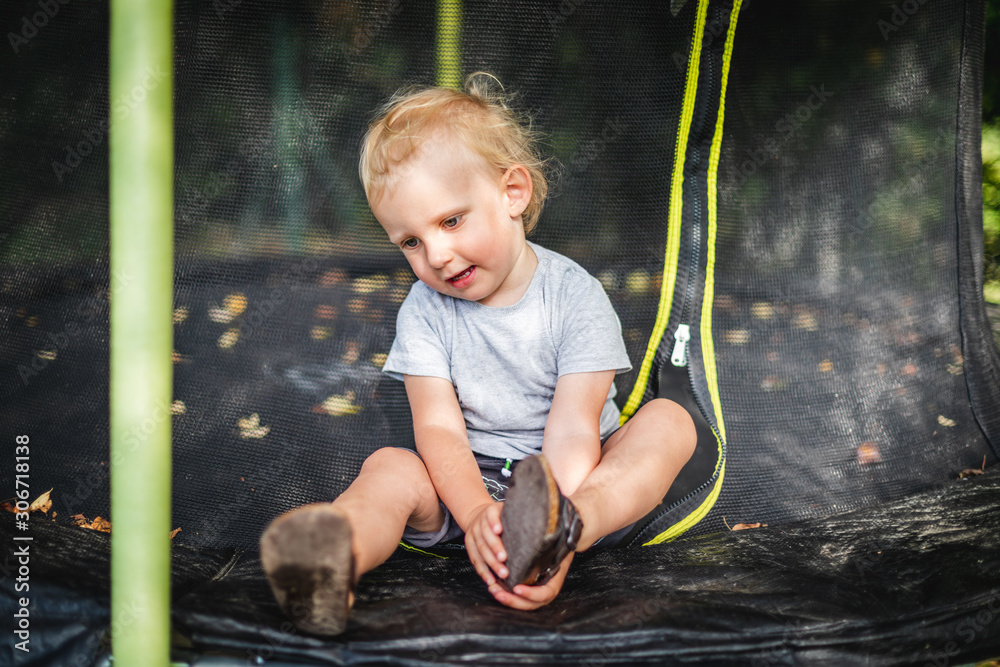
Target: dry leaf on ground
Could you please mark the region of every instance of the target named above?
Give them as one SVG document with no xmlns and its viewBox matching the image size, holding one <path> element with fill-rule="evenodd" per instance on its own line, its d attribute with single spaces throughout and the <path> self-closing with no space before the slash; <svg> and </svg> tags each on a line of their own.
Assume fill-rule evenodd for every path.
<svg viewBox="0 0 1000 667">
<path fill-rule="evenodd" d="M 28 509 L 29 512 L 41 511 L 43 513 L 47 513 L 52 506 L 52 501 L 50 498 L 51 491 L 54 490 L 50 488 L 49 490 L 42 494 L 31 503 Z"/>
<path fill-rule="evenodd" d="M 50 489 L 42 494 L 31 503 L 28 508 L 27 512 L 39 512 L 46 513 L 51 509 L 52 503 L 50 499 L 50 494 L 53 489 Z M 14 504 L 8 501 L 4 501 L 0 503 L 0 510 L 6 511 L 12 513 L 18 512 Z"/>
<path fill-rule="evenodd" d="M 76 514 L 71 517 L 75 525 L 84 528 L 109 533 L 111 532 L 111 522 L 104 519 L 98 516 L 91 522 L 82 514 Z"/>
<path fill-rule="evenodd" d="M 874 442 L 864 442 L 856 449 L 856 458 L 858 463 L 863 466 L 874 465 L 883 461 L 878 445 Z"/>
<path fill-rule="evenodd" d="M 740 530 L 753 529 L 764 527 L 767 527 L 767 524 L 763 524 L 759 522 L 753 523 L 737 523 L 731 527 L 731 531 L 736 531 Z"/>
</svg>

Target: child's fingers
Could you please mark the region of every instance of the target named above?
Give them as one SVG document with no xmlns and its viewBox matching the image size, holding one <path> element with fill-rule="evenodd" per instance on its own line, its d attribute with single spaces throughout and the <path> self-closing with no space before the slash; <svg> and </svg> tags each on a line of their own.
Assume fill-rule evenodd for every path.
<svg viewBox="0 0 1000 667">
<path fill-rule="evenodd" d="M 502 561 L 506 558 L 502 543 L 496 534 L 487 526 L 479 526 L 473 532 L 473 538 L 479 551 L 479 555 L 486 563 L 491 570 L 500 578 L 504 578 L 508 576 L 508 572 Z"/>
<path fill-rule="evenodd" d="M 507 555 L 501 537 L 499 533 L 502 528 L 500 522 L 498 509 L 494 512 L 492 507 L 486 514 L 484 520 L 487 524 L 482 531 L 482 539 L 489 548 L 497 562 L 505 562 Z M 501 574 L 501 576 L 506 576 L 506 574 Z"/>
<path fill-rule="evenodd" d="M 502 523 L 501 518 L 503 504 L 498 502 L 488 507 L 486 512 L 486 516 L 489 522 L 491 528 L 494 534 L 500 534 L 502 531 Z"/>
<path fill-rule="evenodd" d="M 559 594 L 569 570 L 574 554 L 570 553 L 562 562 L 559 569 L 551 579 L 542 585 L 533 585 L 519 584 L 509 591 L 499 584 L 495 587 L 490 587 L 490 592 L 500 603 L 513 608 L 525 610 L 533 610 L 551 603 Z"/>
<path fill-rule="evenodd" d="M 531 586 L 522 584 L 515 586 L 512 592 L 517 596 L 540 606 L 549 603 L 555 598 L 558 593 L 558 589 L 553 590 L 553 588 L 549 583 L 538 586 Z"/>
<path fill-rule="evenodd" d="M 484 557 L 484 553 L 489 554 L 489 549 L 484 550 L 476 538 L 474 530 L 466 534 L 466 546 L 469 557 L 477 573 L 488 586 L 495 584 L 496 580 L 493 569 Z"/>
<path fill-rule="evenodd" d="M 490 586 L 495 583 L 495 578 L 483 559 L 481 558 L 473 540 L 467 535 L 466 545 L 468 556 L 476 572 L 487 585 Z"/>
<path fill-rule="evenodd" d="M 558 595 L 558 590 L 553 591 L 547 586 L 533 586 L 519 585 L 515 587 L 513 591 L 508 591 L 498 583 L 489 587 L 490 592 L 498 602 L 511 608 L 528 611 L 537 609 L 550 603 Z"/>
</svg>

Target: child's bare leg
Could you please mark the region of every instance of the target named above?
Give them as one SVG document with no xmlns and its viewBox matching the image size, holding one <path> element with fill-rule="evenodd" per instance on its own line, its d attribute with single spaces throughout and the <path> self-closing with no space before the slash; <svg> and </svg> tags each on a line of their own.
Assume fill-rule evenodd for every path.
<svg viewBox="0 0 1000 667">
<path fill-rule="evenodd" d="M 261 537 L 261 563 L 278 604 L 301 630 L 322 635 L 335 635 L 344 631 L 353 598 L 352 589 L 362 574 L 383 562 L 394 550 L 407 523 L 421 530 L 438 530 L 444 518 L 435 492 L 422 461 L 410 452 L 396 449 L 377 450 L 366 461 L 358 477 L 334 503 L 312 503 L 289 511 L 274 520 Z"/>
<path fill-rule="evenodd" d="M 655 399 L 645 405 L 624 425 L 608 439 L 603 448 L 601 461 L 570 497 L 584 524 L 577 550 L 583 552 L 601 537 L 630 524 L 646 515 L 663 499 L 678 473 L 694 452 L 697 437 L 691 416 L 680 405 L 665 399 Z"/>
<path fill-rule="evenodd" d="M 346 515 L 353 531 L 352 546 L 355 562 L 355 581 L 364 573 L 378 566 L 393 553 L 407 525 L 422 531 L 435 531 L 443 525 L 444 517 L 437 495 L 422 461 L 410 451 L 392 448 L 383 448 L 374 452 L 364 463 L 358 476 L 345 492 L 333 502 L 333 506 Z"/>
</svg>

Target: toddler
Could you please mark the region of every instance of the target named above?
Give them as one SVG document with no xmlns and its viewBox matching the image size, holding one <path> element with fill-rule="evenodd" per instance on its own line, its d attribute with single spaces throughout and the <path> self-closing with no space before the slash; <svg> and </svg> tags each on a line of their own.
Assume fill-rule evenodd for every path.
<svg viewBox="0 0 1000 667">
<path fill-rule="evenodd" d="M 617 317 L 599 282 L 571 260 L 525 239 L 537 221 L 546 195 L 546 176 L 530 127 L 513 113 L 491 76 L 471 75 L 464 92 L 445 88 L 411 88 L 396 94 L 371 124 L 362 146 L 360 174 L 371 209 L 392 243 L 400 249 L 418 279 L 399 311 L 396 337 L 383 370 L 404 382 L 413 422 L 417 451 L 382 447 L 365 461 L 356 480 L 335 501 L 299 507 L 275 519 L 261 537 L 261 561 L 279 605 L 302 630 L 330 636 L 344 631 L 357 580 L 390 556 L 401 539 L 420 548 L 462 538 L 473 567 L 498 602 L 516 609 L 535 609 L 552 601 L 561 590 L 575 551 L 613 546 L 659 504 L 697 444 L 693 422 L 683 407 L 661 398 L 650 401 L 620 428 L 613 376 L 630 368 Z"/>
</svg>

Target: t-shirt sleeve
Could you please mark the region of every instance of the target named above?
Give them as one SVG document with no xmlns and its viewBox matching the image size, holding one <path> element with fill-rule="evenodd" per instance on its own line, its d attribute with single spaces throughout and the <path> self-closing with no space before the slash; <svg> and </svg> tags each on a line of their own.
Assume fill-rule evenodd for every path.
<svg viewBox="0 0 1000 667">
<path fill-rule="evenodd" d="M 573 373 L 613 370 L 620 374 L 632 368 L 623 339 L 620 321 L 600 282 L 588 274 L 584 274 L 567 283 L 560 300 L 561 326 L 555 333 L 558 355 L 557 370 L 558 376 Z"/>
<path fill-rule="evenodd" d="M 450 345 L 446 338 L 444 319 L 447 315 L 445 305 L 433 298 L 432 291 L 421 284 L 416 282 L 401 306 L 397 318 L 396 334 L 382 371 L 399 381 L 405 375 L 440 377 L 452 381 L 449 350 Z"/>
</svg>

